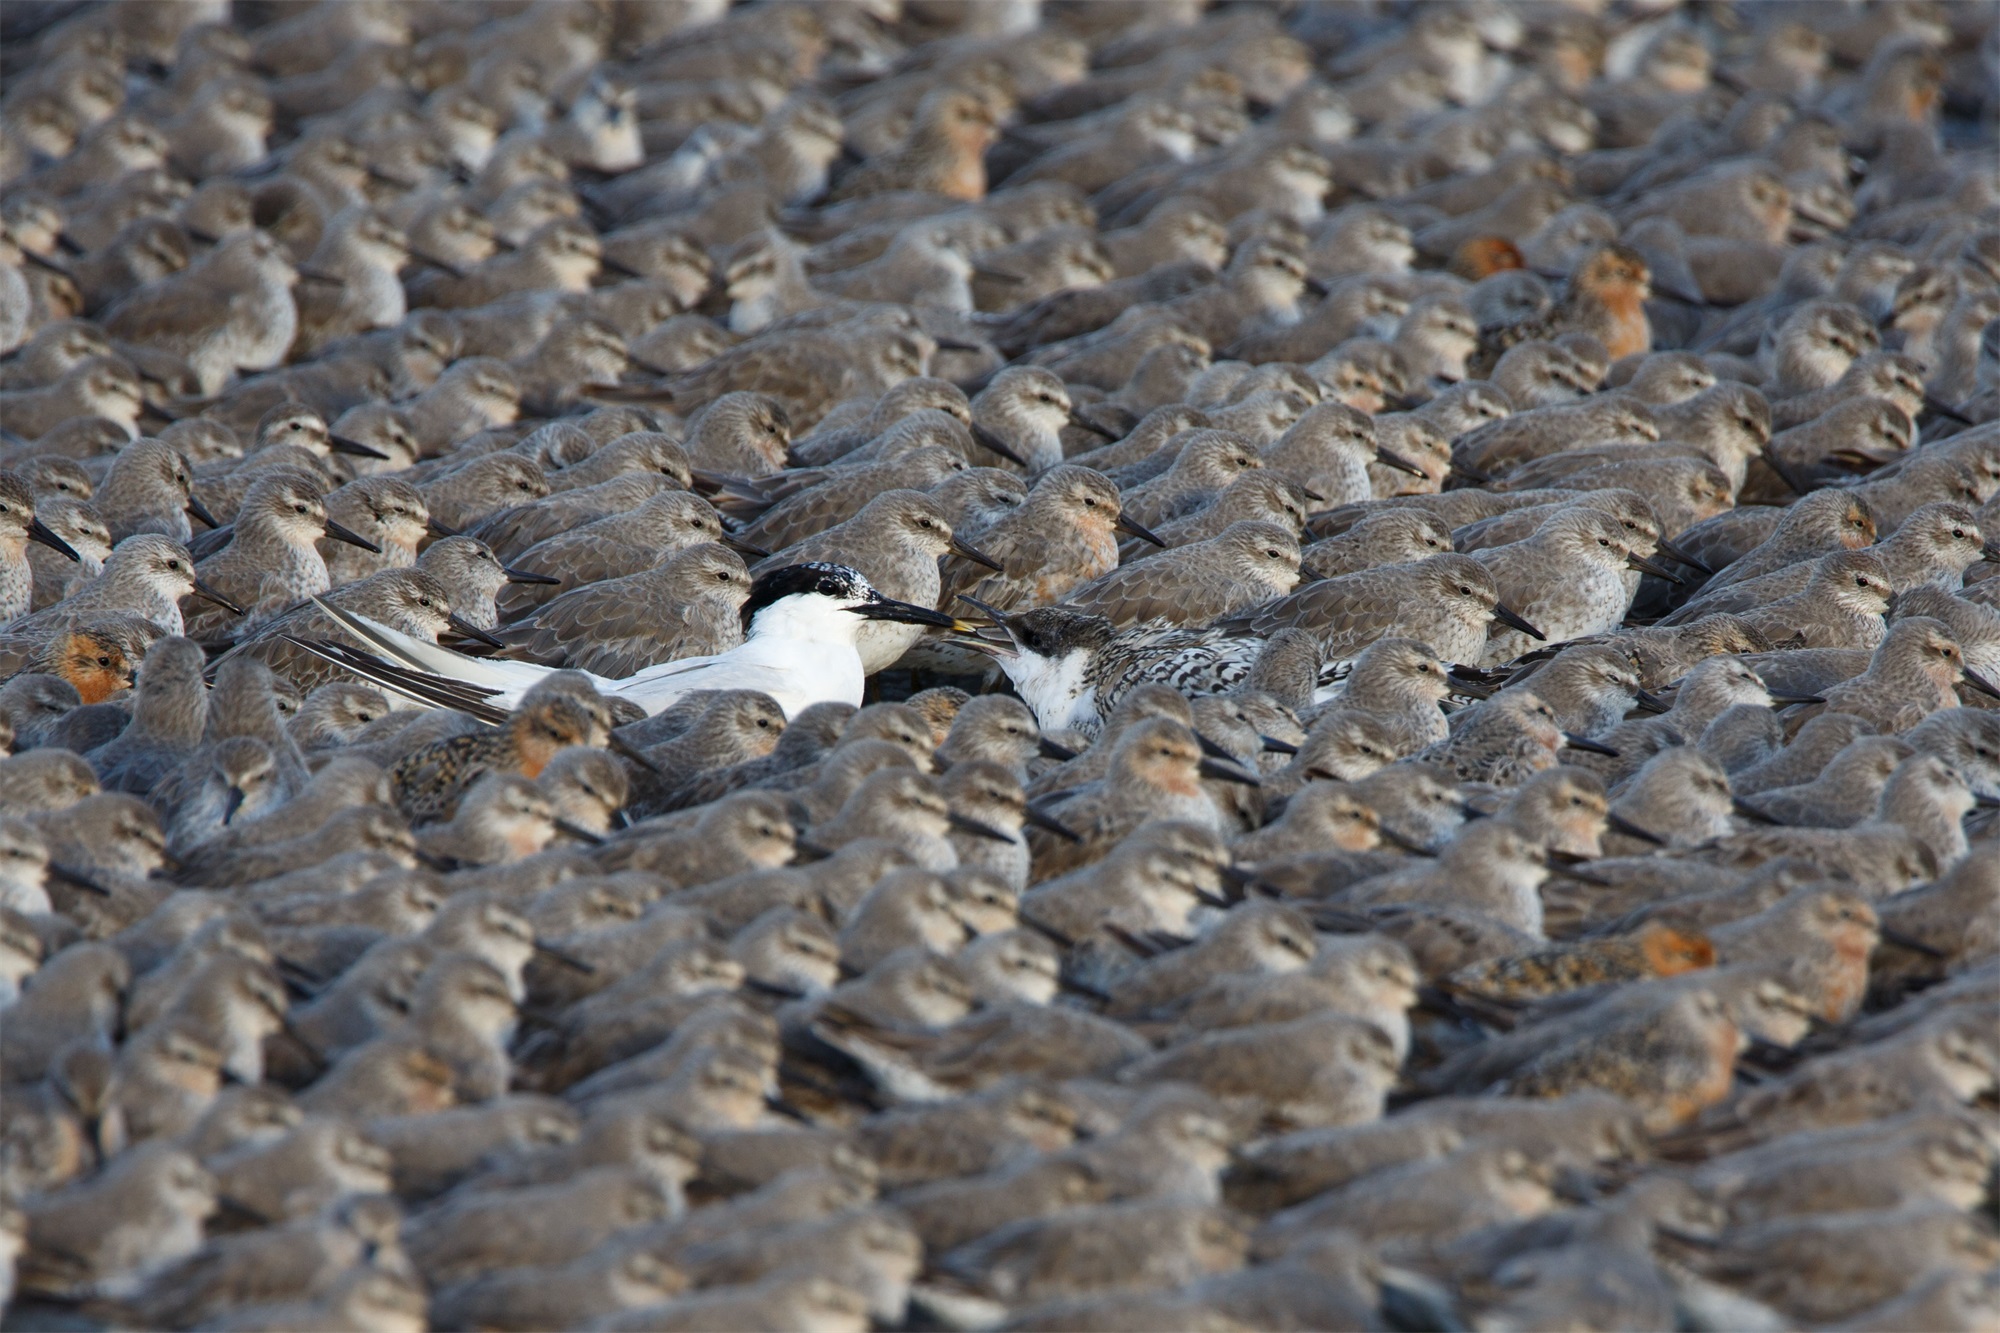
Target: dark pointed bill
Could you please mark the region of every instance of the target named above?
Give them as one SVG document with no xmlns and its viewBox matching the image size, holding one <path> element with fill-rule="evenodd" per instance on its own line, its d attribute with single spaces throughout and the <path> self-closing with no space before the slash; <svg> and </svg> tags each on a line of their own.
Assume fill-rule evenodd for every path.
<svg viewBox="0 0 2000 1333">
<path fill-rule="evenodd" d="M 953 537 L 948 544 L 948 550 L 952 553 L 996 572 L 1004 572 L 1003 567 L 991 557 L 960 539 Z"/>
<path fill-rule="evenodd" d="M 1395 470 L 1419 477 L 1428 477 L 1427 473 L 1414 462 L 1384 447 L 1378 447 L 1375 452 L 1376 461 Z"/>
<path fill-rule="evenodd" d="M 1205 756 L 1198 763 L 1198 771 L 1202 776 L 1215 780 L 1231 782 L 1254 787 L 1262 787 L 1261 779 L 1232 761 Z"/>
<path fill-rule="evenodd" d="M 485 644 L 497 649 L 506 647 L 502 642 L 486 631 L 453 613 L 447 617 L 447 623 L 450 629 L 461 637 Z"/>
<path fill-rule="evenodd" d="M 947 819 L 951 827 L 962 832 L 990 840 L 1011 844 L 1017 844 L 1019 840 L 1015 835 L 979 820 L 953 811 L 948 814 Z"/>
<path fill-rule="evenodd" d="M 974 633 L 979 628 L 938 611 L 878 595 L 873 599 L 847 609 L 853 613 L 868 619 L 946 628 L 965 633 Z"/>
<path fill-rule="evenodd" d="M 1711 576 L 1715 573 L 1714 569 L 1679 545 L 1663 537 L 1656 542 L 1658 551 L 1679 563 L 1687 566 L 1706 576 Z"/>
<path fill-rule="evenodd" d="M 1684 585 L 1684 580 L 1675 572 L 1649 558 L 1633 553 L 1627 555 L 1626 564 L 1632 569 L 1658 577 L 1676 585 Z"/>
<path fill-rule="evenodd" d="M 329 434 L 329 443 L 334 451 L 348 455 L 386 461 L 390 459 L 389 454 L 363 442 L 339 434 Z"/>
<path fill-rule="evenodd" d="M 1655 846 L 1667 846 L 1667 840 L 1647 829 L 1636 824 L 1615 812 L 1608 812 L 1606 818 L 1607 826 L 1612 830 Z"/>
<path fill-rule="evenodd" d="M 186 512 L 212 530 L 224 526 L 214 516 L 197 496 L 190 494 L 185 505 Z"/>
<path fill-rule="evenodd" d="M 194 595 L 210 602 L 237 616 L 246 614 L 243 608 L 202 580 L 198 578 L 194 580 Z"/>
<path fill-rule="evenodd" d="M 1121 514 L 1114 526 L 1116 530 L 1165 550 L 1168 545 L 1161 538 L 1131 518 Z"/>
<path fill-rule="evenodd" d="M 1616 749 L 1575 733 L 1564 731 L 1562 735 L 1564 744 L 1571 748 L 1612 757 L 1618 757 L 1619 753 Z"/>
<path fill-rule="evenodd" d="M 2000 689 L 1979 673 L 1968 668 L 1963 671 L 1964 682 L 1978 692 L 2000 700 Z"/>
<path fill-rule="evenodd" d="M 80 556 L 72 547 L 38 518 L 32 518 L 28 527 L 28 539 L 40 543 L 59 553 L 71 561 L 80 563 Z"/>
<path fill-rule="evenodd" d="M 1067 417 L 1067 424 L 1073 427 L 1105 439 L 1114 441 L 1121 438 L 1115 431 L 1088 418 L 1071 409 Z"/>
<path fill-rule="evenodd" d="M 1493 616 L 1504 623 L 1538 641 L 1546 642 L 1546 635 L 1510 608 L 1503 603 L 1496 603 L 1493 609 Z"/>
<path fill-rule="evenodd" d="M 1048 814 L 1037 809 L 1031 805 L 1024 810 L 1024 823 L 1044 830 L 1072 843 L 1082 842 L 1082 835 Z"/>
<path fill-rule="evenodd" d="M 378 554 L 382 551 L 379 545 L 328 518 L 325 523 L 325 531 L 327 536 L 333 539 Z"/>
<path fill-rule="evenodd" d="M 974 439 L 980 446 L 997 455 L 1024 468 L 1029 466 L 1027 459 L 994 432 L 974 420 L 970 426 L 970 431 Z"/>
<path fill-rule="evenodd" d="M 502 567 L 508 583 L 516 584 L 551 586 L 558 586 L 562 582 L 559 578 L 511 567 Z"/>
</svg>

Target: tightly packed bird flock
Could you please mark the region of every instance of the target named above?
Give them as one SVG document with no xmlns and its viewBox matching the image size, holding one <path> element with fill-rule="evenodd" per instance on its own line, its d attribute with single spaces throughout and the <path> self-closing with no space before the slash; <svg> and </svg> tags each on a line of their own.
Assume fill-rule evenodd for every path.
<svg viewBox="0 0 2000 1333">
<path fill-rule="evenodd" d="M 2000 8 L 1990 3 L 1598 0 L 1205 4 L 1200 0 L 9 0 L 0 30 L 0 1328 L 300 1329 L 2000 1330 L 2000 841 Z"/>
</svg>

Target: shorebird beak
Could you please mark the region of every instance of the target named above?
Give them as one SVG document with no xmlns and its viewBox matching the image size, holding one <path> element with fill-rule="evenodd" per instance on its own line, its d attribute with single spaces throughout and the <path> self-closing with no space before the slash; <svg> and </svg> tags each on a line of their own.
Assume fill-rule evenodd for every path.
<svg viewBox="0 0 2000 1333">
<path fill-rule="evenodd" d="M 995 841 L 1010 844 L 1018 844 L 1020 840 L 1014 835 L 984 822 L 954 811 L 947 814 L 948 822 L 951 827 L 965 833 Z"/>
<path fill-rule="evenodd" d="M 1611 757 L 1618 757 L 1619 753 L 1617 750 L 1578 734 L 1565 731 L 1562 735 L 1564 746 Z"/>
<path fill-rule="evenodd" d="M 346 279 L 340 275 L 329 271 L 302 264 L 295 264 L 294 267 L 301 280 L 319 283 L 325 285 L 346 286 Z"/>
<path fill-rule="evenodd" d="M 1826 702 L 1823 696 L 1807 694 L 1803 695 L 1769 692 L 1774 705 L 1785 706 L 1797 704 L 1816 704 Z"/>
<path fill-rule="evenodd" d="M 665 771 L 638 747 L 613 732 L 608 738 L 607 747 L 613 752 L 641 767 L 663 778 L 668 776 Z"/>
<path fill-rule="evenodd" d="M 342 435 L 329 434 L 329 445 L 337 452 L 353 456 L 370 458 L 385 461 L 390 459 L 390 455 L 367 444 Z"/>
<path fill-rule="evenodd" d="M 722 539 L 722 544 L 742 555 L 760 559 L 767 558 L 771 555 L 770 551 L 726 533 Z"/>
<path fill-rule="evenodd" d="M 1793 472 L 1790 465 L 1781 460 L 1768 443 L 1759 450 L 1759 457 L 1788 489 L 1802 496 L 1811 488 Z"/>
<path fill-rule="evenodd" d="M 58 232 L 54 239 L 58 248 L 68 254 L 75 255 L 82 255 L 86 253 L 85 248 L 77 241 L 65 232 Z"/>
<path fill-rule="evenodd" d="M 197 578 L 194 582 L 194 594 L 238 616 L 246 614 L 244 609 L 203 581 Z"/>
<path fill-rule="evenodd" d="M 1665 839 L 1635 824 L 1614 812 L 1607 812 L 1606 822 L 1609 829 L 1655 846 L 1664 846 L 1668 845 Z"/>
<path fill-rule="evenodd" d="M 1712 576 L 1715 570 L 1678 545 L 1663 537 L 1656 542 L 1659 552 L 1680 563 L 1696 570 L 1704 575 Z"/>
<path fill-rule="evenodd" d="M 1685 581 L 1674 572 L 1653 560 L 1633 553 L 1627 556 L 1626 563 L 1630 568 L 1662 578 L 1675 585 L 1683 585 Z"/>
<path fill-rule="evenodd" d="M 1267 735 L 1260 736 L 1263 748 L 1266 752 L 1292 756 L 1299 753 L 1299 747 L 1283 740 Z"/>
<path fill-rule="evenodd" d="M 1261 780 L 1246 769 L 1231 761 L 1205 756 L 1198 763 L 1198 771 L 1201 776 L 1215 780 L 1231 782 L 1254 787 L 1261 787 Z"/>
<path fill-rule="evenodd" d="M 980 446 L 1025 469 L 1030 466 L 1026 459 L 988 428 L 975 421 L 970 424 L 970 431 L 974 439 Z"/>
<path fill-rule="evenodd" d="M 554 577 L 510 567 L 502 567 L 507 582 L 512 584 L 554 586 L 560 585 L 561 580 Z"/>
<path fill-rule="evenodd" d="M 1429 476 L 1422 468 L 1410 460 L 1386 448 L 1378 447 L 1375 452 L 1376 461 L 1395 470 L 1419 477 Z"/>
<path fill-rule="evenodd" d="M 411 259 L 423 265 L 441 270 L 455 277 L 462 278 L 466 276 L 466 270 L 457 264 L 430 253 L 411 247 L 406 247 L 406 251 Z"/>
<path fill-rule="evenodd" d="M 1435 857 L 1436 853 L 1430 848 L 1414 841 L 1387 824 L 1379 824 L 1378 834 L 1381 840 L 1408 854 L 1424 857 Z"/>
<path fill-rule="evenodd" d="M 1982 545 L 1982 561 L 2000 564 L 2000 547 L 1989 542 Z"/>
<path fill-rule="evenodd" d="M 376 544 L 329 518 L 325 523 L 325 531 L 327 536 L 335 540 L 352 545 L 373 553 L 381 553 L 381 548 Z"/>
<path fill-rule="evenodd" d="M 870 620 L 878 620 L 945 628 L 966 633 L 975 633 L 977 628 L 946 614 L 910 603 L 882 597 L 848 608 L 853 613 Z"/>
<path fill-rule="evenodd" d="M 1038 753 L 1043 757 L 1062 762 L 1067 762 L 1076 758 L 1079 753 L 1046 736 L 1041 736 L 1038 741 Z"/>
<path fill-rule="evenodd" d="M 1645 689 L 1636 690 L 1634 695 L 1636 706 L 1649 713 L 1662 714 L 1671 711 L 1671 705 Z"/>
<path fill-rule="evenodd" d="M 38 518 L 32 518 L 28 527 L 28 537 L 30 541 L 38 542 L 57 552 L 71 561 L 80 563 L 80 556 L 72 547 Z"/>
<path fill-rule="evenodd" d="M 245 793 L 238 787 L 233 786 L 228 789 L 222 823 L 229 825 L 245 800 Z"/>
<path fill-rule="evenodd" d="M 1002 566 L 986 554 L 957 538 L 953 537 L 947 546 L 950 552 L 996 572 L 1005 572 Z"/>
<path fill-rule="evenodd" d="M 1741 798 L 1732 798 L 1732 811 L 1737 815 L 1752 822 L 1767 825 L 1777 825 L 1780 821 Z"/>
<path fill-rule="evenodd" d="M 600 259 L 600 266 L 608 272 L 628 278 L 642 279 L 648 276 L 644 272 L 604 254 Z"/>
<path fill-rule="evenodd" d="M 938 337 L 933 339 L 939 350 L 967 353 L 978 353 L 986 350 L 987 344 L 946 337 Z"/>
<path fill-rule="evenodd" d="M 473 640 L 497 649 L 504 648 L 504 644 L 489 633 L 465 620 L 455 613 L 448 616 L 447 623 L 450 628 L 461 637 Z"/>
<path fill-rule="evenodd" d="M 1029 805 L 1024 812 L 1024 823 L 1044 830 L 1069 842 L 1077 843 L 1082 841 L 1082 836 L 1055 818 Z"/>
<path fill-rule="evenodd" d="M 1495 618 L 1536 640 L 1546 642 L 1546 636 L 1521 616 L 1503 603 L 1496 603 L 1493 609 L 1493 614 Z"/>
<path fill-rule="evenodd" d="M 590 845 L 602 845 L 606 840 L 602 835 L 566 818 L 556 817 L 553 822 L 556 829 L 565 835 Z"/>
<path fill-rule="evenodd" d="M 538 939 L 534 943 L 535 951 L 552 960 L 583 974 L 594 974 L 597 970 L 596 966 L 583 958 Z"/>
<path fill-rule="evenodd" d="M 92 894 L 107 898 L 115 897 L 113 890 L 99 882 L 88 873 L 71 866 L 51 860 L 47 864 L 49 870 L 61 878 Z"/>
<path fill-rule="evenodd" d="M 185 506 L 186 512 L 212 530 L 219 529 L 222 525 L 207 508 L 198 497 L 190 494 Z"/>
<path fill-rule="evenodd" d="M 1913 937 L 1903 932 L 1886 927 L 1878 927 L 1878 935 L 1881 941 L 1931 958 L 1942 959 L 1948 956 L 1946 952 Z"/>
<path fill-rule="evenodd" d="M 1114 441 L 1120 438 L 1114 431 L 1081 415 L 1073 409 L 1067 415 L 1067 424 L 1104 439 Z"/>
<path fill-rule="evenodd" d="M 1652 277 L 1650 285 L 1654 293 L 1692 306 L 1701 307 L 1707 304 L 1705 293 L 1680 283 L 1677 278 L 1662 275 L 1656 272 Z"/>
<path fill-rule="evenodd" d="M 2000 689 L 1982 675 L 1970 669 L 1964 669 L 1963 676 L 1965 683 L 1981 693 L 2000 700 Z"/>
<path fill-rule="evenodd" d="M 1121 513 L 1114 525 L 1115 530 L 1122 532 L 1165 550 L 1168 545 L 1155 534 L 1132 519 Z"/>
<path fill-rule="evenodd" d="M 1926 393 L 1923 400 L 1923 409 L 1933 414 L 1963 425 L 1977 424 L 1971 422 L 1958 407 L 1946 403 L 1932 394 Z"/>
<path fill-rule="evenodd" d="M 817 861 L 827 859 L 835 855 L 835 850 L 804 837 L 796 837 L 794 845 L 796 859 L 803 861 Z"/>
</svg>

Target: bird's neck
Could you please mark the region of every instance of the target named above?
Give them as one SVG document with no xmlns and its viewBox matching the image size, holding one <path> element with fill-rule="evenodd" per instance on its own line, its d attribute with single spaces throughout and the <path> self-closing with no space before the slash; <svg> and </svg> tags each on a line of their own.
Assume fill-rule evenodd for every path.
<svg viewBox="0 0 2000 1333">
<path fill-rule="evenodd" d="M 853 647 L 859 630 L 865 623 L 862 618 L 836 604 L 815 598 L 788 597 L 759 610 L 752 619 L 746 639 L 786 639 Z"/>
</svg>

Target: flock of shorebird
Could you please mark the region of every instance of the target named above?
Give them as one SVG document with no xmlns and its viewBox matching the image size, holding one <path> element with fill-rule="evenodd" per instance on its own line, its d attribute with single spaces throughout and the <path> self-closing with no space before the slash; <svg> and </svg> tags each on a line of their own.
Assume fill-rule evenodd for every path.
<svg viewBox="0 0 2000 1333">
<path fill-rule="evenodd" d="M 2000 6 L 1908 0 L 1465 0 L 1205 5 L 1202 0 L 147 0 L 11 0 L 0 17 L 0 1326 L 248 1330 L 591 1329 L 2000 1329 L 2000 181 Z"/>
</svg>

